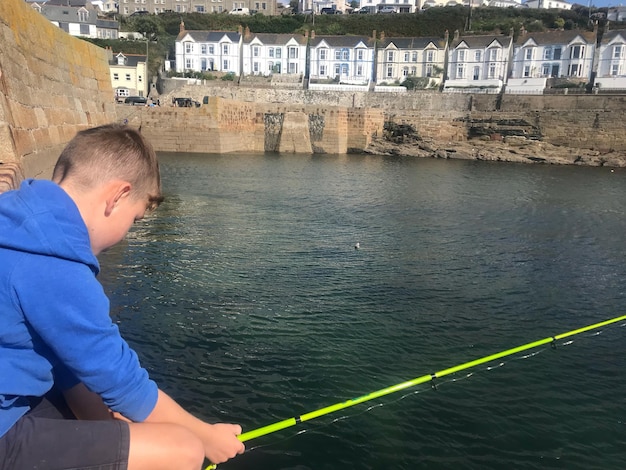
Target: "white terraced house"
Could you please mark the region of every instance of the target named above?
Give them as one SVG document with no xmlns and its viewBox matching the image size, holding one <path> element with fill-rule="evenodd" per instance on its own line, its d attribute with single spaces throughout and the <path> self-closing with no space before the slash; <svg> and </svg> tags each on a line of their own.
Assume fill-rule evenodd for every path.
<svg viewBox="0 0 626 470">
<path fill-rule="evenodd" d="M 257 75 L 288 74 L 293 75 L 304 74 L 306 67 L 307 38 L 305 35 L 293 34 L 252 33 L 246 28 L 244 35 L 242 47 L 242 74 L 247 75 Z"/>
<path fill-rule="evenodd" d="M 604 34 L 601 43 L 598 54 L 598 61 L 597 74 L 595 84 L 602 89 L 615 89 L 626 90 L 626 30 L 613 30 Z"/>
<path fill-rule="evenodd" d="M 374 57 L 374 42 L 372 38 L 361 36 L 317 36 L 312 32 L 309 44 L 310 50 L 310 71 L 309 78 L 311 83 L 330 81 L 336 83 L 355 85 L 368 85 L 372 80 Z"/>
<path fill-rule="evenodd" d="M 208 31 L 190 31 L 182 30 L 176 40 L 176 72 L 195 71 L 210 71 L 229 72 L 239 76 L 241 71 L 240 66 L 240 51 L 242 40 L 242 34 L 238 32 Z"/>
<path fill-rule="evenodd" d="M 449 92 L 457 91 L 466 92 L 476 92 L 499 93 L 506 81 L 512 44 L 512 37 L 499 35 L 477 36 L 470 36 L 458 37 L 458 30 L 449 48 L 448 57 L 447 77 L 444 87 L 444 91 Z"/>
</svg>

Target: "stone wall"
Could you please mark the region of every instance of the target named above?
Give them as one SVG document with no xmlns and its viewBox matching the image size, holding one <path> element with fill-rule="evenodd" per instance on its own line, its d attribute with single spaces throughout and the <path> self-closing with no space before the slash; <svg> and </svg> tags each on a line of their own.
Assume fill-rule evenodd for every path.
<svg viewBox="0 0 626 470">
<path fill-rule="evenodd" d="M 0 0 L 0 192 L 16 186 L 23 177 L 49 177 L 55 161 L 64 145 L 81 129 L 114 121 L 116 117 L 108 63 L 105 50 L 66 34 L 22 0 Z"/>
<path fill-rule="evenodd" d="M 365 149 L 374 135 L 382 135 L 385 114 L 379 109 L 354 109 L 342 107 L 289 104 L 243 102 L 211 96 L 207 103 L 198 108 L 182 108 L 170 106 L 146 107 L 118 106 L 118 119 L 126 120 L 130 125 L 141 128 L 142 133 L 151 141 L 157 151 L 204 153 L 259 152 L 308 153 L 329 153 L 340 154 Z"/>
</svg>

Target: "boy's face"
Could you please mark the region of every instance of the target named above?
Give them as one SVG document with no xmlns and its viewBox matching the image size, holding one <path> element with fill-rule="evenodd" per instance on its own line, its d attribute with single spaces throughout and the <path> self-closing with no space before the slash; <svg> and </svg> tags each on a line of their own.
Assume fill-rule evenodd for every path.
<svg viewBox="0 0 626 470">
<path fill-rule="evenodd" d="M 102 221 L 102 224 L 99 230 L 94 230 L 91 235 L 92 241 L 92 249 L 96 255 L 118 243 L 124 238 L 134 223 L 143 218 L 150 204 L 148 194 L 143 197 L 133 196 L 128 192 L 118 199 L 106 219 Z"/>
</svg>

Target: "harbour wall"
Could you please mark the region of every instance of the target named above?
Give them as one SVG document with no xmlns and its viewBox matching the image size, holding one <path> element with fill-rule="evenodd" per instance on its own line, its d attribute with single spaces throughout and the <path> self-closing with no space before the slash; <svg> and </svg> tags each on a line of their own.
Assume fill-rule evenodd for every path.
<svg viewBox="0 0 626 470">
<path fill-rule="evenodd" d="M 0 192 L 15 187 L 23 177 L 49 177 L 55 161 L 64 145 L 81 129 L 114 121 L 116 116 L 106 51 L 69 35 L 54 25 L 23 0 L 0 0 Z"/>
</svg>

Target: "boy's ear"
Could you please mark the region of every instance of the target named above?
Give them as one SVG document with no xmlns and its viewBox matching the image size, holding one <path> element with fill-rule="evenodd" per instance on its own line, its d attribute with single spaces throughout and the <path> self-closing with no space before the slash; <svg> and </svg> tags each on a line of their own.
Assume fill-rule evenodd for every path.
<svg viewBox="0 0 626 470">
<path fill-rule="evenodd" d="M 114 181 L 109 184 L 106 190 L 106 197 L 105 216 L 109 216 L 113 211 L 116 206 L 125 198 L 129 196 L 132 186 L 129 182 L 123 181 L 119 181 Z"/>
</svg>

